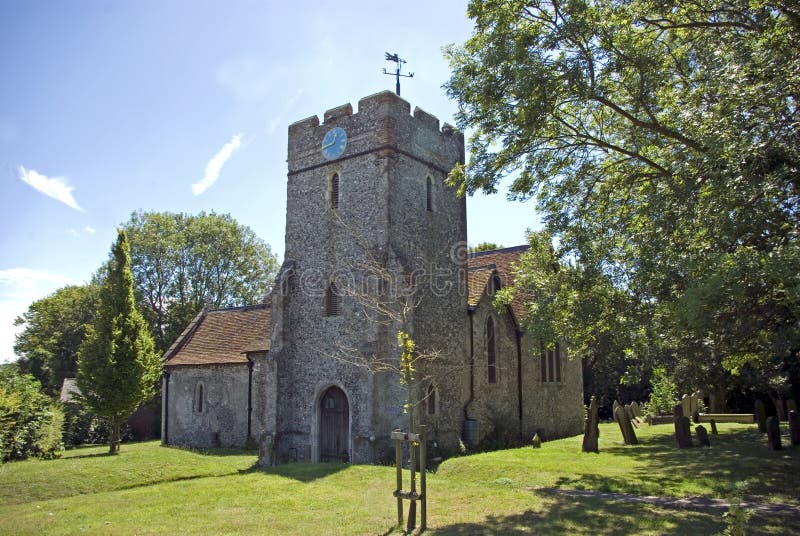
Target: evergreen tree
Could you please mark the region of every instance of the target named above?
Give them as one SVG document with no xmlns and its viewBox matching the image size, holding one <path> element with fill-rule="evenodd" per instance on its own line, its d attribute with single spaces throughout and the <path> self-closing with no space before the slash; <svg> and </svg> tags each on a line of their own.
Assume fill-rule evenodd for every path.
<svg viewBox="0 0 800 536">
<path fill-rule="evenodd" d="M 86 403 L 96 414 L 109 418 L 112 429 L 110 453 L 115 455 L 118 451 L 120 439 L 120 426 L 139 405 L 154 395 L 156 383 L 162 369 L 147 324 L 135 305 L 131 267 L 130 248 L 125 231 L 119 231 L 118 238 L 113 248 L 107 278 L 100 293 L 100 305 L 95 324 L 89 328 L 79 351 L 77 382 Z"/>
</svg>

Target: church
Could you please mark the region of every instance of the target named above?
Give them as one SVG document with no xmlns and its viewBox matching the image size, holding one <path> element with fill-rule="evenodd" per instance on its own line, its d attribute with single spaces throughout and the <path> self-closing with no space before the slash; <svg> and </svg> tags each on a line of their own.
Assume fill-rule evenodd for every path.
<svg viewBox="0 0 800 536">
<path fill-rule="evenodd" d="M 495 292 L 514 281 L 515 264 L 527 245 L 467 254 L 466 201 L 443 181 L 455 164 L 464 162 L 464 134 L 430 115 L 387 90 L 361 99 L 356 109 L 346 104 L 299 121 L 289 126 L 285 259 L 265 303 L 244 307 L 200 312 L 165 354 L 162 390 L 162 443 L 195 448 L 260 446 L 261 463 L 282 463 L 290 461 L 380 463 L 393 460 L 392 429 L 407 429 L 409 411 L 427 427 L 431 448 L 445 456 L 456 452 L 461 442 L 468 447 L 502 445 L 538 434 L 546 440 L 581 433 L 583 420 L 582 363 L 567 359 L 563 345 L 532 339 L 521 324 L 525 304 L 519 296 L 509 306 L 495 307 Z M 407 333 L 415 343 L 413 381 L 401 381 L 398 332 Z"/>
</svg>

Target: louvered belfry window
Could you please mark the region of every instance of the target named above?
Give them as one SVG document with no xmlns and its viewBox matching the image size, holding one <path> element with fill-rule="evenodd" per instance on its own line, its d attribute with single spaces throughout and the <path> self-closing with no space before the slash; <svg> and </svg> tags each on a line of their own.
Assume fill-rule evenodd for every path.
<svg viewBox="0 0 800 536">
<path fill-rule="evenodd" d="M 341 296 L 335 283 L 331 282 L 327 290 L 325 297 L 325 316 L 339 316 L 341 313 Z"/>
<path fill-rule="evenodd" d="M 330 179 L 330 186 L 329 209 L 335 210 L 339 208 L 339 176 L 336 172 Z"/>
</svg>

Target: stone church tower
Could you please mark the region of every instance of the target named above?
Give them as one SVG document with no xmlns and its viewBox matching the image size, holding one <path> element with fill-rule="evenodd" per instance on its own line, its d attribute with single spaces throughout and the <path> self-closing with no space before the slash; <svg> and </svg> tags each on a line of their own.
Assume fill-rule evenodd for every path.
<svg viewBox="0 0 800 536">
<path fill-rule="evenodd" d="M 263 386 L 262 428 L 275 460 L 375 462 L 390 456 L 389 432 L 408 425 L 403 409 L 408 393 L 393 368 L 398 363 L 397 330 L 404 327 L 413 337 L 420 353 L 432 356 L 418 369 L 420 414 L 441 446 L 455 446 L 461 432 L 463 405 L 468 396 L 466 321 L 466 204 L 443 180 L 454 164 L 464 161 L 464 135 L 418 108 L 411 112 L 409 103 L 387 90 L 360 100 L 355 114 L 350 103 L 325 112 L 322 124 L 315 115 L 289 126 L 287 212 L 284 261 L 272 295 L 272 338 Z"/>
<path fill-rule="evenodd" d="M 408 428 L 407 400 L 411 400 L 421 422 L 428 426 L 430 447 L 445 455 L 455 452 L 460 439 L 470 448 L 501 447 L 538 436 L 550 439 L 581 433 L 583 418 L 582 362 L 567 359 L 566 341 L 540 341 L 527 332 L 523 321 L 531 296 L 516 294 L 509 304 L 496 304 L 496 291 L 515 284 L 516 267 L 528 245 L 466 253 L 466 202 L 442 182 L 454 165 L 464 161 L 464 135 L 429 115 L 389 91 L 362 98 L 355 113 L 350 103 L 324 112 L 322 124 L 316 115 L 289 126 L 285 260 L 266 302 L 245 307 L 200 312 L 164 356 L 162 442 L 199 448 L 259 444 L 261 463 L 343 461 L 366 463 L 392 460 L 391 430 Z M 400 382 L 397 334 L 400 329 L 414 338 L 418 359 L 413 390 Z"/>
</svg>

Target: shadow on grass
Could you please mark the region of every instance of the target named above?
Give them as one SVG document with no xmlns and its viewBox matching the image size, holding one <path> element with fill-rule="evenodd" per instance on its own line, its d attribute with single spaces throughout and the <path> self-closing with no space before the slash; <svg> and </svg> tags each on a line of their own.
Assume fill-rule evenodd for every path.
<svg viewBox="0 0 800 536">
<path fill-rule="evenodd" d="M 90 454 L 85 454 L 65 456 L 62 458 L 54 458 L 50 460 L 44 460 L 47 461 L 52 461 L 60 459 L 73 460 L 77 459 L 96 458 L 106 457 L 117 456 L 118 454 L 111 455 L 107 450 L 103 452 L 99 452 Z"/>
<path fill-rule="evenodd" d="M 304 483 L 312 482 L 319 479 L 322 479 L 351 467 L 351 465 L 342 463 L 322 463 L 292 462 L 275 466 L 262 466 L 255 463 L 249 468 L 239 471 L 240 474 L 244 474 L 257 472 L 289 478 Z"/>
<path fill-rule="evenodd" d="M 714 534 L 723 529 L 722 516 L 687 511 L 673 512 L 664 510 L 644 509 L 641 505 L 600 501 L 588 499 L 577 500 L 573 497 L 547 498 L 542 512 L 531 510 L 506 516 L 488 516 L 479 523 L 458 523 L 432 530 L 431 534 L 454 535 L 498 534 L 508 535 L 551 534 L 584 534 L 625 535 L 645 532 L 663 534 Z"/>
<path fill-rule="evenodd" d="M 786 448 L 780 451 L 772 451 L 767 447 L 765 437 L 754 428 L 728 431 L 711 437 L 711 448 L 696 446 L 688 449 L 678 449 L 672 434 L 647 437 L 636 447 L 617 445 L 603 448 L 603 452 L 622 456 L 641 461 L 640 467 L 631 471 L 638 481 L 597 475 L 584 474 L 577 478 L 560 478 L 556 486 L 581 489 L 649 495 L 664 495 L 664 489 L 680 489 L 687 480 L 701 481 L 712 490 L 714 496 L 724 498 L 735 492 L 738 483 L 748 481 L 745 495 L 756 497 L 775 497 L 775 490 L 785 490 L 787 494 L 780 496 L 781 500 L 800 501 L 800 489 L 792 483 L 793 476 L 800 472 L 800 448 Z"/>
</svg>

